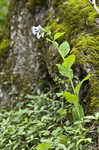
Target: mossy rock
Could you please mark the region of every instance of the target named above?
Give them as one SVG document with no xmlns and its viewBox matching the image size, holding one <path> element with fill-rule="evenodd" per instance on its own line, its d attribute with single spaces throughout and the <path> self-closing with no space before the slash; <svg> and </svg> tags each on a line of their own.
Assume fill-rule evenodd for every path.
<svg viewBox="0 0 99 150">
<path fill-rule="evenodd" d="M 50 26 L 51 30 L 55 33 L 61 31 L 61 32 L 65 32 L 64 36 L 59 42 L 66 40 L 70 43 L 71 49 L 71 53 L 75 53 L 77 57 L 76 62 L 76 66 L 80 66 L 84 71 L 87 74 L 92 74 L 92 76 L 89 81 L 90 87 L 89 89 L 86 89 L 87 91 L 86 101 L 88 110 L 88 112 L 92 112 L 96 111 L 99 107 L 99 81 L 99 29 L 97 25 L 96 24 L 96 20 L 99 16 L 93 7 L 89 2 L 88 0 L 58 0 L 60 1 L 53 0 L 52 5 L 53 5 L 53 9 L 49 10 L 49 14 L 46 19 L 47 25 Z M 57 58 L 53 54 L 53 49 L 51 52 L 49 48 L 50 54 L 47 59 L 47 55 L 45 53 L 46 57 L 46 60 L 44 60 L 48 63 L 50 71 L 49 69 L 50 74 L 53 74 L 53 66 L 50 65 L 49 56 L 53 56 L 54 60 L 54 63 Z M 83 73 L 82 76 L 84 76 Z"/>
</svg>

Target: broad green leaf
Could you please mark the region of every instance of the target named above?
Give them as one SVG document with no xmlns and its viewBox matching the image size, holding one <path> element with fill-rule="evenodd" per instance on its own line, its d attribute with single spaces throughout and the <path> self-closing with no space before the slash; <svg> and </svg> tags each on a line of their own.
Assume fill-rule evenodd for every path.
<svg viewBox="0 0 99 150">
<path fill-rule="evenodd" d="M 62 134 L 59 136 L 59 138 L 60 142 L 65 145 L 68 143 L 69 139 L 69 137 Z"/>
<path fill-rule="evenodd" d="M 56 41 L 52 41 L 53 46 L 56 48 L 58 48 L 58 43 Z"/>
<path fill-rule="evenodd" d="M 75 93 L 78 97 L 80 89 L 82 84 L 83 84 L 83 82 L 89 79 L 91 75 L 87 75 L 81 82 L 79 82 L 75 88 Z"/>
<path fill-rule="evenodd" d="M 71 81 L 73 78 L 73 73 L 72 69 L 67 69 L 63 66 L 59 64 L 57 64 L 59 72 L 60 72 L 60 74 L 70 79 Z"/>
<path fill-rule="evenodd" d="M 73 95 L 69 92 L 64 92 L 63 95 L 68 102 L 72 104 L 77 105 L 79 101 L 78 97 L 74 95 Z"/>
<path fill-rule="evenodd" d="M 64 60 L 62 64 L 62 66 L 64 66 L 66 68 L 71 68 L 71 67 L 74 63 L 75 62 L 75 58 L 76 56 L 75 55 L 71 55 L 66 58 L 64 58 Z"/>
<path fill-rule="evenodd" d="M 58 50 L 63 59 L 64 59 L 64 57 L 68 54 L 70 50 L 70 46 L 69 46 L 68 42 L 64 41 L 66 42 L 64 42 L 60 45 Z"/>
<path fill-rule="evenodd" d="M 50 144 L 48 143 L 41 143 L 43 144 L 39 144 L 37 147 L 37 150 L 49 150 L 50 146 Z"/>
<path fill-rule="evenodd" d="M 58 39 L 59 38 L 64 35 L 64 32 L 59 32 L 54 35 L 54 40 Z"/>
</svg>

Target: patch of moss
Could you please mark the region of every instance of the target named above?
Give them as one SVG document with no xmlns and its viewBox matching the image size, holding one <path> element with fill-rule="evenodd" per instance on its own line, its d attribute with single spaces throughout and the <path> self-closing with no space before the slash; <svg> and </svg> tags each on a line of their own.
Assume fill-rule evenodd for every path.
<svg viewBox="0 0 99 150">
<path fill-rule="evenodd" d="M 25 4 L 25 5 L 31 12 L 34 8 L 35 9 L 36 6 L 40 7 L 38 6 L 42 7 L 43 5 L 47 5 L 48 4 L 48 0 L 43 1 L 45 0 L 27 0 Z"/>
<path fill-rule="evenodd" d="M 68 1 L 64 0 L 58 2 L 55 0 L 53 2 L 53 8 L 55 12 L 54 13 L 54 19 L 53 17 L 51 13 L 51 11 L 47 19 L 48 22 L 52 29 L 53 30 L 56 32 L 59 28 L 59 30 L 63 30 L 65 31 L 67 36 L 65 37 L 68 39 L 73 37 L 77 35 L 78 33 L 79 32 L 85 30 L 85 28 L 91 28 L 95 26 L 96 25 L 95 21 L 97 14 L 93 7 L 92 7 L 88 1 L 89 0 L 66 0 Z M 57 4 L 57 8 L 56 6 Z"/>
<path fill-rule="evenodd" d="M 77 40 L 76 38 L 76 42 L 73 47 L 72 52 L 76 54 L 77 55 L 77 59 L 76 63 L 81 65 L 81 66 L 86 68 L 87 73 L 92 73 L 92 76 L 90 82 L 91 87 L 90 88 L 88 92 L 87 99 L 87 100 L 90 99 L 90 108 L 94 107 L 93 108 L 94 110 L 99 108 L 99 91 L 98 93 L 99 89 L 99 35 L 96 36 L 92 34 L 90 35 L 82 34 L 82 36 L 81 34 Z"/>
<path fill-rule="evenodd" d="M 3 39 L 0 43 L 0 61 L 2 61 L 3 57 L 6 56 L 7 53 L 10 46 L 10 41 L 6 39 Z"/>
<path fill-rule="evenodd" d="M 8 5 L 8 8 L 9 12 L 8 10 L 6 21 L 4 27 L 3 27 L 1 32 L 0 30 L 0 64 L 3 60 L 5 63 L 5 59 L 4 59 L 7 55 L 8 54 L 8 50 L 10 47 L 9 31 L 10 23 L 9 24 L 10 20 L 9 22 L 10 12 L 10 5 Z M 9 2 L 11 3 L 13 1 L 12 0 Z M 15 0 L 13 0 L 14 3 Z"/>
<path fill-rule="evenodd" d="M 53 12 L 52 10 L 50 11 L 49 9 L 49 14 L 47 18 L 46 19 L 46 23 L 48 23 L 48 25 L 54 33 L 61 31 L 61 32 L 65 32 L 64 37 L 61 39 L 66 40 L 70 43 L 72 50 L 71 52 L 75 53 L 77 56 L 76 64 L 80 65 L 80 66 L 88 72 L 85 73 L 93 73 L 92 79 L 90 81 L 90 87 L 88 91 L 87 100 L 89 101 L 90 99 L 90 104 L 87 106 L 90 106 L 90 110 L 93 111 L 94 111 L 98 108 L 99 108 L 99 83 L 99 30 L 96 26 L 96 19 L 98 16 L 97 12 L 95 10 L 88 0 L 62 0 L 56 1 L 58 0 L 53 0 L 52 5 L 53 3 Z"/>
<path fill-rule="evenodd" d="M 26 4 L 24 5 L 30 10 L 32 10 L 35 6 L 35 1 L 33 0 L 27 0 Z"/>
</svg>

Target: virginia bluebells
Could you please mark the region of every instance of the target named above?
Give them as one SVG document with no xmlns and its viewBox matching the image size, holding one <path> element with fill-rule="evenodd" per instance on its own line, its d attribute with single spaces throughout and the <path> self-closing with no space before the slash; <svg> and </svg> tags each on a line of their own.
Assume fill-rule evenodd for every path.
<svg viewBox="0 0 99 150">
<path fill-rule="evenodd" d="M 38 38 L 36 39 L 41 39 L 39 38 L 44 37 L 44 32 L 42 32 L 43 28 L 39 25 L 37 27 L 35 26 L 32 27 L 32 33 Z"/>
</svg>

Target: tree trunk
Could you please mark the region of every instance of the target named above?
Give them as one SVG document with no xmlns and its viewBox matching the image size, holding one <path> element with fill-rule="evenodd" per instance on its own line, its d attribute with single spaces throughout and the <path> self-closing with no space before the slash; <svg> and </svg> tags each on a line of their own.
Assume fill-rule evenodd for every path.
<svg viewBox="0 0 99 150">
<path fill-rule="evenodd" d="M 46 85 L 48 88 L 48 83 L 51 79 L 54 80 L 57 72 L 55 65 L 60 59 L 56 50 L 51 46 L 47 43 L 42 40 L 40 41 L 38 40 L 32 35 L 31 28 L 34 24 L 36 26 L 38 25 L 45 26 L 49 25 L 52 31 L 55 33 L 59 31 L 65 33 L 64 37 L 59 42 L 66 40 L 70 43 L 71 48 L 71 52 L 77 55 L 76 64 L 74 67 L 75 78 L 78 78 L 79 81 L 88 74 L 92 74 L 91 79 L 90 77 L 89 83 L 87 82 L 82 86 L 80 94 L 80 99 L 83 99 L 83 103 L 89 107 L 88 111 L 96 111 L 96 109 L 99 109 L 99 49 L 99 16 L 91 5 L 88 0 L 72 0 L 58 0 L 60 1 L 52 0 L 54 1 L 48 0 L 45 1 L 41 0 L 11 0 L 10 9 L 9 20 L 8 25 L 9 23 L 9 29 L 10 47 L 8 52 L 8 56 L 5 63 L 1 67 L 3 72 L 0 77 L 2 82 L 0 86 L 0 96 L 2 100 L 1 104 L 3 104 L 10 100 L 15 99 L 15 95 L 22 93 L 33 91 L 40 86 L 42 80 L 42 87 Z"/>
<path fill-rule="evenodd" d="M 38 50 L 38 44 L 37 39 L 33 36 L 31 28 L 34 24 L 44 24 L 45 20 L 45 16 L 48 11 L 45 5 L 42 5 L 42 7 L 33 8 L 33 12 L 30 12 L 26 7 L 26 0 L 16 1 L 18 0 L 12 0 L 10 4 L 9 14 L 9 18 L 8 22 L 9 30 L 10 46 L 7 59 L 5 65 L 3 64 L 1 67 L 3 72 L 0 77 L 1 79 L 0 95 L 2 100 L 1 105 L 7 103 L 5 102 L 11 103 L 9 102 L 15 99 L 15 95 L 19 94 L 22 92 L 26 93 L 27 90 L 27 92 L 36 90 L 36 88 L 41 84 L 41 80 L 45 85 L 45 80 L 47 83 L 49 79 L 47 70 L 46 65 L 41 55 L 41 52 L 39 48 Z"/>
</svg>

